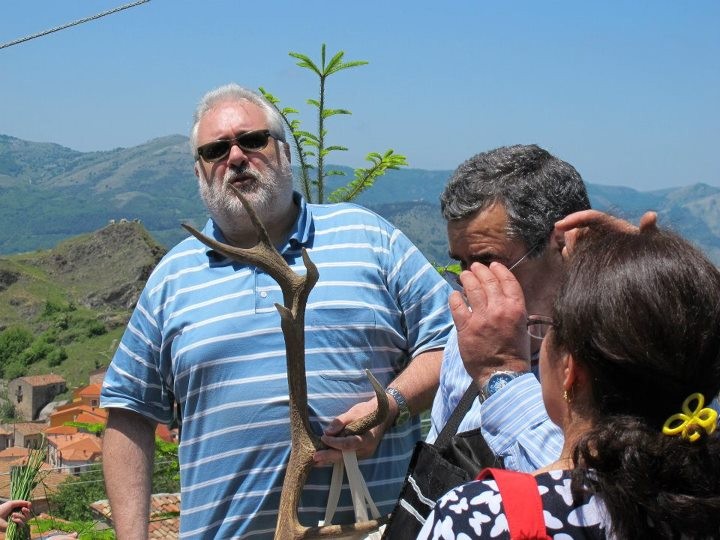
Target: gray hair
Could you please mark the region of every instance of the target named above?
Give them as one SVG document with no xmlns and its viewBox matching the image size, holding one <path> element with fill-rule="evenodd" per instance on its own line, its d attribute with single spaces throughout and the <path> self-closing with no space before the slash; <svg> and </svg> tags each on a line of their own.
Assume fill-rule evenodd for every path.
<svg viewBox="0 0 720 540">
<path fill-rule="evenodd" d="M 537 145 L 517 145 L 508 147 L 502 147 L 475 155 L 458 167 L 451 177 L 441 197 L 441 208 L 443 216 L 448 222 L 464 219 L 497 203 L 502 204 L 507 214 L 507 233 L 509 238 L 519 238 L 530 248 L 547 244 L 555 222 L 574 212 L 590 208 L 590 202 L 582 178 L 573 166 L 555 157 Z M 538 256 L 543 250 L 535 250 Z"/>
<path fill-rule="evenodd" d="M 198 104 L 193 116 L 193 123 L 190 135 L 190 144 L 193 155 L 197 159 L 197 133 L 200 120 L 208 111 L 218 104 L 224 102 L 232 102 L 247 101 L 257 106 L 264 112 L 267 123 L 267 128 L 274 139 L 285 142 L 284 120 L 276 108 L 263 96 L 253 91 L 234 83 L 230 83 L 210 91 L 203 96 Z"/>
</svg>

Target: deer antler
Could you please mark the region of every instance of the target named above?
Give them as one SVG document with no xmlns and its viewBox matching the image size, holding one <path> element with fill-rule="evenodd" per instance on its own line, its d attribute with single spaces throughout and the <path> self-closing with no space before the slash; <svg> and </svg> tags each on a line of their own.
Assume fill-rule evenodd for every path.
<svg viewBox="0 0 720 540">
<path fill-rule="evenodd" d="M 312 467 L 314 451 L 325 448 L 320 439 L 311 429 L 308 415 L 304 339 L 304 313 L 309 294 L 319 277 L 317 268 L 303 247 L 302 256 L 306 271 L 305 277 L 297 275 L 273 246 L 265 228 L 248 202 L 237 188 L 231 186 L 250 217 L 258 236 L 258 242 L 252 248 L 237 248 L 217 241 L 204 235 L 189 225 L 182 224 L 184 228 L 201 242 L 229 258 L 261 268 L 277 281 L 283 293 L 284 305 L 275 304 L 281 318 L 281 326 L 286 346 L 287 374 L 289 394 L 291 442 L 291 452 L 283 484 L 275 534 L 275 540 L 311 538 L 330 538 L 349 534 L 377 530 L 386 518 L 347 525 L 332 525 L 317 527 L 306 527 L 299 523 L 297 510 L 302 490 Z M 387 418 L 388 410 L 387 394 L 377 380 L 366 370 L 377 397 L 378 407 L 374 412 L 345 426 L 344 435 L 361 434 L 378 425 Z"/>
</svg>

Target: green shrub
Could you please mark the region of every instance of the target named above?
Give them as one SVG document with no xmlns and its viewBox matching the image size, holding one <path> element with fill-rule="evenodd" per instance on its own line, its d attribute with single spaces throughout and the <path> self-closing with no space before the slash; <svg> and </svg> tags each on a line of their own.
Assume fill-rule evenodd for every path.
<svg viewBox="0 0 720 540">
<path fill-rule="evenodd" d="M 55 530 L 61 530 L 68 533 L 77 532 L 79 540 L 113 540 L 117 537 L 112 529 L 100 530 L 94 530 L 97 521 L 77 521 L 67 522 L 65 521 L 59 522 L 51 517 L 46 519 L 37 517 L 29 521 L 33 532 L 44 533 Z"/>
<path fill-rule="evenodd" d="M 8 380 L 12 380 L 26 375 L 27 371 L 26 365 L 19 359 L 15 359 L 4 365 L 3 374 L 3 378 Z"/>
<path fill-rule="evenodd" d="M 38 362 L 46 358 L 55 348 L 53 345 L 44 340 L 41 335 L 32 344 L 19 355 L 19 359 L 27 366 Z"/>
<path fill-rule="evenodd" d="M 32 344 L 33 340 L 33 335 L 27 329 L 20 327 L 10 327 L 0 333 L 0 372 L 6 378 L 10 378 L 5 373 L 6 366 L 19 358 L 20 354 Z"/>
<path fill-rule="evenodd" d="M 71 476 L 60 484 L 55 492 L 50 494 L 50 509 L 53 515 L 62 519 L 72 521 L 92 521 L 94 517 L 89 507 L 92 502 L 107 498 L 104 487 L 103 477 L 100 465 L 91 467 L 77 477 Z"/>
<path fill-rule="evenodd" d="M 55 367 L 59 365 L 68 358 L 67 352 L 64 348 L 60 347 L 59 348 L 55 348 L 47 355 L 47 359 L 49 367 Z"/>
<path fill-rule="evenodd" d="M 108 331 L 105 326 L 102 322 L 95 320 L 91 320 L 86 323 L 86 333 L 87 337 L 92 337 L 96 336 L 103 335 Z"/>
<path fill-rule="evenodd" d="M 0 419 L 7 421 L 12 420 L 16 418 L 16 413 L 14 408 L 12 404 L 5 393 L 0 400 Z"/>
<path fill-rule="evenodd" d="M 59 332 L 57 328 L 50 328 L 43 333 L 37 338 L 49 344 L 53 344 L 57 342 L 59 336 Z"/>
<path fill-rule="evenodd" d="M 52 318 L 58 314 L 66 313 L 71 312 L 77 310 L 73 303 L 67 303 L 54 300 L 47 300 L 45 306 L 44 310 L 41 317 L 45 319 Z"/>
</svg>

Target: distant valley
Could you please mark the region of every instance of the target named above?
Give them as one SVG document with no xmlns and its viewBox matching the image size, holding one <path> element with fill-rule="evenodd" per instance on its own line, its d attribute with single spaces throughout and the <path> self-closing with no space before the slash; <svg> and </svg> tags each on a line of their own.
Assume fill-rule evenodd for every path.
<svg viewBox="0 0 720 540">
<path fill-rule="evenodd" d="M 202 225 L 207 218 L 198 194 L 186 137 L 177 135 L 155 139 L 138 146 L 99 152 L 80 152 L 54 144 L 30 142 L 0 134 L 0 255 L 51 248 L 62 240 L 100 229 L 113 220 L 139 220 L 158 242 L 168 248 L 186 235 L 180 224 L 185 222 Z M 720 188 L 699 184 L 675 189 L 641 192 L 630 188 L 590 184 L 588 188 L 593 207 L 636 221 L 645 210 L 652 209 L 659 213 L 661 224 L 673 228 L 693 241 L 720 265 Z M 448 263 L 444 223 L 440 215 L 438 198 L 451 172 L 405 169 L 390 172 L 356 201 L 371 208 L 402 229 L 434 263 Z M 340 178 L 333 181 L 338 185 L 347 180 Z"/>
<path fill-rule="evenodd" d="M 30 333 L 22 351 L 3 359 L 0 349 L 0 378 L 54 372 L 65 377 L 71 387 L 87 383 L 87 373 L 107 365 L 145 280 L 165 250 L 187 235 L 179 225 L 185 221 L 201 227 L 207 217 L 198 195 L 186 137 L 172 136 L 156 139 L 136 147 L 102 152 L 81 153 L 55 144 L 33 143 L 0 134 L 0 341 L 20 327 Z M 657 210 L 661 224 L 673 228 L 692 240 L 720 265 L 720 189 L 703 184 L 643 193 L 630 188 L 590 185 L 590 198 L 594 207 L 636 221 L 647 208 Z M 445 229 L 437 200 L 452 171 L 392 170 L 358 200 L 401 228 L 432 262 L 443 266 L 448 263 Z"/>
</svg>

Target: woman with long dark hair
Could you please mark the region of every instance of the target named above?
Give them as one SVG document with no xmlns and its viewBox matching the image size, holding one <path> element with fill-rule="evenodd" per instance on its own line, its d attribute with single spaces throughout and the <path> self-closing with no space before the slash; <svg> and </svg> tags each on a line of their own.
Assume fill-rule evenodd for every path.
<svg viewBox="0 0 720 540">
<path fill-rule="evenodd" d="M 720 440 L 717 429 L 717 413 L 707 406 L 720 390 L 720 272 L 705 256 L 678 235 L 652 227 L 640 233 L 593 228 L 578 239 L 568 263 L 568 272 L 555 303 L 552 318 L 529 316 L 527 326 L 532 337 L 544 338 L 539 364 L 544 403 L 551 419 L 563 429 L 565 441 L 560 460 L 534 473 L 543 505 L 546 533 L 555 538 L 720 538 Z M 508 538 L 508 527 L 501 496 L 493 479 L 469 483 L 450 492 L 439 501 L 418 538 L 499 538 Z M 504 268 L 481 269 L 500 276 L 500 281 L 512 279 Z"/>
</svg>

